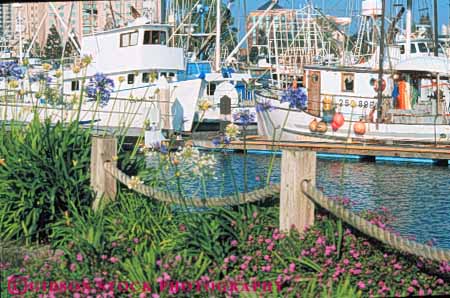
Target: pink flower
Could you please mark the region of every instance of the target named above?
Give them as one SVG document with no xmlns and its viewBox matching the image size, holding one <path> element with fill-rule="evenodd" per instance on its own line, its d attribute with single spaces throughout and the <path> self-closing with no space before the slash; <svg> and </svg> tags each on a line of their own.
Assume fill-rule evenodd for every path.
<svg viewBox="0 0 450 298">
<path fill-rule="evenodd" d="M 344 265 L 349 265 L 350 261 L 348 259 L 344 259 L 343 262 Z"/>
<path fill-rule="evenodd" d="M 422 289 L 420 289 L 418 293 L 419 296 L 424 296 L 425 294 L 424 290 Z"/>
<path fill-rule="evenodd" d="M 72 263 L 69 267 L 70 271 L 74 272 L 76 269 L 76 264 Z"/>
<path fill-rule="evenodd" d="M 140 294 L 139 297 L 140 298 L 145 298 L 146 297 L 146 293 L 144 292 Z"/>
<path fill-rule="evenodd" d="M 26 254 L 23 258 L 23 259 L 25 262 L 29 260 L 31 258 L 27 255 Z"/>
<path fill-rule="evenodd" d="M 101 255 L 101 259 L 104 260 L 106 260 L 108 257 L 105 255 Z"/>
<path fill-rule="evenodd" d="M 294 272 L 296 267 L 297 266 L 293 263 L 292 262 L 289 266 L 289 270 L 290 272 Z"/>
<path fill-rule="evenodd" d="M 73 298 L 79 298 L 82 296 L 78 293 L 74 293 Z"/>
<path fill-rule="evenodd" d="M 412 293 L 415 291 L 413 287 L 408 287 L 407 290 L 407 292 Z"/>
<path fill-rule="evenodd" d="M 231 242 L 231 246 L 235 247 L 236 246 L 238 245 L 238 241 L 236 240 L 232 240 Z"/>
<path fill-rule="evenodd" d="M 152 293 L 152 298 L 160 298 L 159 294 L 155 293 L 153 295 Z"/>
<path fill-rule="evenodd" d="M 79 252 L 76 256 L 76 260 L 80 262 L 84 261 L 83 260 L 83 255 L 80 253 Z"/>
<path fill-rule="evenodd" d="M 182 259 L 180 255 L 177 255 L 175 258 L 176 261 L 181 261 L 181 259 Z"/>
<path fill-rule="evenodd" d="M 237 258 L 235 255 L 231 255 L 230 258 L 231 261 L 234 262 L 238 259 Z"/>
<path fill-rule="evenodd" d="M 270 251 L 272 251 L 274 247 L 274 244 L 272 243 L 266 248 Z"/>
<path fill-rule="evenodd" d="M 133 241 L 136 245 L 137 244 L 139 243 L 139 239 L 138 238 L 134 238 Z"/>
<path fill-rule="evenodd" d="M 240 266 L 241 270 L 247 270 L 248 266 L 246 263 L 244 263 Z"/>
<path fill-rule="evenodd" d="M 395 263 L 393 266 L 394 269 L 397 270 L 401 270 L 402 268 L 402 267 L 399 263 Z"/>
<path fill-rule="evenodd" d="M 412 279 L 411 285 L 414 286 L 418 286 L 419 284 L 419 283 L 415 278 L 413 281 Z"/>
<path fill-rule="evenodd" d="M 256 181 L 260 181 L 260 176 L 256 176 L 255 179 Z"/>
<path fill-rule="evenodd" d="M 326 242 L 324 237 L 321 236 L 317 238 L 316 243 L 318 245 L 324 245 Z"/>
<path fill-rule="evenodd" d="M 367 288 L 366 287 L 366 286 L 364 282 L 360 281 L 357 283 L 357 286 L 361 289 Z"/>
<path fill-rule="evenodd" d="M 265 255 L 264 258 L 264 260 L 269 261 L 270 261 L 270 256 L 269 255 Z"/>
<path fill-rule="evenodd" d="M 117 243 L 116 242 L 112 242 L 111 245 L 112 247 L 116 247 L 117 245 Z"/>
<path fill-rule="evenodd" d="M 258 214 L 256 211 L 254 212 L 253 212 L 252 216 L 255 220 L 257 218 Z M 257 177 L 259 177 L 258 175 Z"/>
<path fill-rule="evenodd" d="M 119 261 L 118 258 L 114 257 L 112 257 L 109 259 L 112 264 L 113 262 L 113 264 L 118 262 Z"/>
</svg>

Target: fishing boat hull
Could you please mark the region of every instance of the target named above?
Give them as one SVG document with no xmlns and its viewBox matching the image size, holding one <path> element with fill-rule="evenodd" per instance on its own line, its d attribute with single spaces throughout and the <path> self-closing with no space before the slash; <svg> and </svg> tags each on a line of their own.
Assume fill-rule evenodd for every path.
<svg viewBox="0 0 450 298">
<path fill-rule="evenodd" d="M 336 142 L 345 142 L 350 139 L 354 141 L 375 142 L 405 142 L 428 143 L 450 143 L 450 125 L 446 124 L 407 124 L 385 123 L 365 123 L 365 134 L 355 134 L 354 127 L 355 123 L 359 120 L 356 115 L 353 119 L 347 119 L 341 127 L 335 131 L 331 127 L 328 122 L 326 132 L 312 132 L 310 129 L 310 123 L 315 119 L 319 122 L 323 120 L 321 117 L 316 117 L 304 111 L 289 108 L 289 103 L 282 103 L 277 99 L 259 94 L 256 97 L 257 102 L 266 101 L 270 101 L 274 109 L 261 111 L 257 112 L 258 122 L 258 130 L 259 134 L 271 139 L 286 141 L 301 141 L 310 140 Z"/>
</svg>

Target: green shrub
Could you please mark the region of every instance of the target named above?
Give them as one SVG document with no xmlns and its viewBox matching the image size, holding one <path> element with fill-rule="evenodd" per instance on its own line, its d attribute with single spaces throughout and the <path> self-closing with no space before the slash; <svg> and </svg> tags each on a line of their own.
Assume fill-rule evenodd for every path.
<svg viewBox="0 0 450 298">
<path fill-rule="evenodd" d="M 40 122 L 37 116 L 27 125 L 13 123 L 7 127 L 4 123 L 0 130 L 0 158 L 2 162 L 0 169 L 0 237 L 4 239 L 26 239 L 27 243 L 34 240 L 39 241 L 46 240 L 51 228 L 51 224 L 61 218 L 68 208 L 68 203 L 73 202 L 78 206 L 89 206 L 93 197 L 89 185 L 90 141 L 90 132 L 79 128 L 76 122 L 65 124 L 61 123 L 51 124 L 50 120 Z"/>
</svg>

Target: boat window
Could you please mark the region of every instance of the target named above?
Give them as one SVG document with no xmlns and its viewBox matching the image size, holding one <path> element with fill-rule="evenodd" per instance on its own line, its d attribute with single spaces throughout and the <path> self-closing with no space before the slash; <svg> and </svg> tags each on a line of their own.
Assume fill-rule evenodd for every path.
<svg viewBox="0 0 450 298">
<path fill-rule="evenodd" d="M 145 83 L 149 83 L 150 79 L 149 73 L 144 72 L 143 74 L 142 72 L 142 82 Z"/>
<path fill-rule="evenodd" d="M 342 91 L 347 92 L 354 92 L 354 74 L 352 73 L 343 73 L 342 76 Z"/>
<path fill-rule="evenodd" d="M 152 31 L 148 30 L 144 32 L 144 40 L 143 44 L 158 44 L 165 45 L 166 43 L 166 32 L 164 31 Z"/>
<path fill-rule="evenodd" d="M 167 73 L 165 72 L 160 72 L 160 77 L 161 77 L 163 76 L 167 78 Z"/>
<path fill-rule="evenodd" d="M 211 81 L 208 85 L 207 92 L 208 95 L 214 95 L 216 88 L 216 83 L 211 83 Z"/>
<path fill-rule="evenodd" d="M 168 76 L 171 77 L 175 77 L 175 73 L 173 72 L 169 72 Z"/>
<path fill-rule="evenodd" d="M 134 84 L 135 75 L 133 74 L 128 74 L 127 79 L 128 84 Z"/>
<path fill-rule="evenodd" d="M 428 49 L 425 43 L 421 42 L 422 43 L 418 43 L 419 52 L 422 53 L 428 53 Z"/>
<path fill-rule="evenodd" d="M 125 47 L 137 45 L 138 41 L 138 31 L 134 31 L 136 32 L 130 32 L 121 34 L 120 37 L 120 47 Z"/>
<path fill-rule="evenodd" d="M 400 45 L 400 54 L 405 54 L 405 46 L 404 45 Z"/>
<path fill-rule="evenodd" d="M 416 45 L 415 44 L 411 44 L 411 47 L 410 52 L 412 53 L 416 53 L 417 52 Z"/>
<path fill-rule="evenodd" d="M 79 80 L 73 80 L 75 81 L 71 81 L 71 89 L 72 91 L 76 91 L 79 90 L 79 82 L 80 84 Z"/>
</svg>

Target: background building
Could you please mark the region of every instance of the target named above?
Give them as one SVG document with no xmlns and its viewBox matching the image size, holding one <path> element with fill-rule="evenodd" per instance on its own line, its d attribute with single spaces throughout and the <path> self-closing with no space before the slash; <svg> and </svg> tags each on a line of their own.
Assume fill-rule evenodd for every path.
<svg viewBox="0 0 450 298">
<path fill-rule="evenodd" d="M 163 22 L 164 14 L 164 0 L 114 0 L 112 1 L 79 1 L 57 2 L 29 2 L 17 4 L 11 3 L 4 3 L 0 5 L 0 43 L 3 39 L 3 44 L 9 46 L 14 52 L 18 51 L 19 38 L 22 37 L 22 42 L 25 44 L 33 39 L 36 33 L 36 42 L 41 50 L 45 45 L 52 26 L 55 26 L 58 32 L 63 39 L 67 38 L 67 31 L 65 27 L 66 25 L 71 33 L 72 31 L 81 45 L 82 37 L 86 35 L 120 26 L 124 26 L 136 16 L 132 11 L 131 7 L 135 8 L 137 12 L 150 18 L 153 23 L 159 23 Z M 65 25 L 60 21 L 64 21 Z"/>
</svg>

